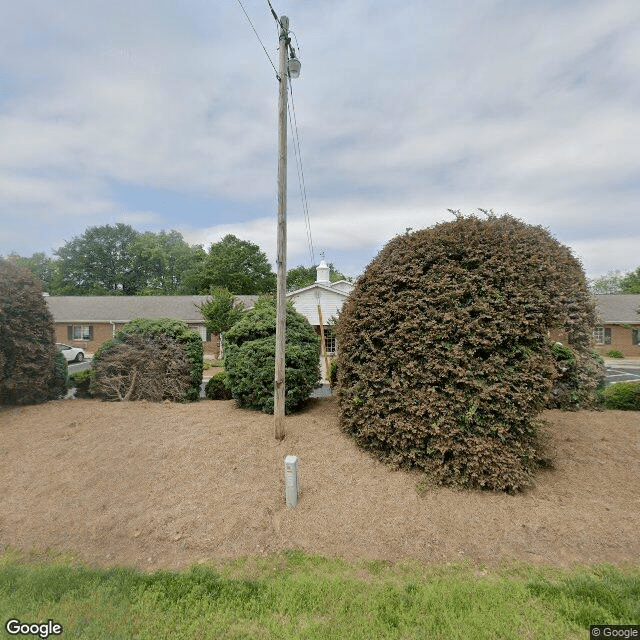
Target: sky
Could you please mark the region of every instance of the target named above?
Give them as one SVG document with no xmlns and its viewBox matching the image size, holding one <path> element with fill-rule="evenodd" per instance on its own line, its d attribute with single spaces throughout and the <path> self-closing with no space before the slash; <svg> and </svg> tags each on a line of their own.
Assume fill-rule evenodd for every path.
<svg viewBox="0 0 640 640">
<path fill-rule="evenodd" d="M 322 255 L 347 275 L 357 276 L 393 236 L 453 219 L 450 208 L 469 215 L 481 207 L 545 227 L 580 259 L 589 278 L 614 270 L 629 271 L 640 266 L 640 5 L 637 0 L 482 0 L 381 2 L 377 0 L 271 0 L 277 14 L 288 16 L 302 70 L 291 86 L 306 198 L 301 193 L 293 135 L 289 130 L 287 267 L 314 264 Z M 179 230 L 190 244 L 209 246 L 229 233 L 259 245 L 275 266 L 277 217 L 277 137 L 278 83 L 272 63 L 278 65 L 278 29 L 266 0 L 241 0 L 258 38 L 237 0 L 25 0 L 0 3 L 0 255 L 52 252 L 92 226 L 124 222 L 141 231 Z"/>
</svg>

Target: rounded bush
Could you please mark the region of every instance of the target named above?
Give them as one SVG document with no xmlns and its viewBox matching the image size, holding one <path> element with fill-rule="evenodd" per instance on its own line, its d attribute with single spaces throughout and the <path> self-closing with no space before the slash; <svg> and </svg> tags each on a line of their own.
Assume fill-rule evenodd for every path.
<svg viewBox="0 0 640 640">
<path fill-rule="evenodd" d="M 602 395 L 604 406 L 608 409 L 614 409 L 640 411 L 640 382 L 619 382 L 611 385 L 603 390 Z"/>
<path fill-rule="evenodd" d="M 223 370 L 210 378 L 205 387 L 205 393 L 206 397 L 212 400 L 229 400 L 233 397 L 228 387 L 227 375 Z"/>
<path fill-rule="evenodd" d="M 229 387 L 238 406 L 255 409 L 268 413 L 274 412 L 275 335 L 276 327 L 276 304 L 274 299 L 260 299 L 224 336 L 225 370 L 227 374 Z M 293 413 L 306 400 L 320 378 L 319 361 L 319 338 L 310 323 L 288 303 L 286 314 L 285 380 L 285 413 Z"/>
<path fill-rule="evenodd" d="M 20 405 L 37 403 L 61 397 L 66 393 L 66 372 L 58 357 L 58 351 L 55 346 L 54 323 L 43 296 L 41 285 L 28 270 L 19 267 L 0 257 L 0 404 Z"/>
<path fill-rule="evenodd" d="M 341 427 L 362 446 L 395 465 L 421 468 L 439 484 L 509 491 L 517 491 L 529 485 L 543 453 L 537 415 L 544 409 L 557 374 L 548 337 L 550 330 L 565 330 L 573 350 L 579 354 L 589 350 L 595 310 L 580 263 L 543 228 L 530 226 L 509 216 L 463 217 L 456 212 L 456 220 L 394 238 L 367 267 L 342 309 L 337 327 L 338 344 L 338 392 Z"/>
<path fill-rule="evenodd" d="M 199 400 L 203 369 L 203 347 L 201 338 L 198 332 L 190 330 L 184 322 L 167 318 L 155 319 L 138 318 L 131 321 L 112 339 L 102 344 L 92 359 L 96 394 L 106 399 L 144 399 L 157 401 L 166 399 L 178 401 L 184 400 L 195 401 Z"/>
<path fill-rule="evenodd" d="M 612 349 L 607 352 L 607 356 L 611 358 L 622 359 L 624 358 L 624 354 L 621 351 Z"/>
</svg>

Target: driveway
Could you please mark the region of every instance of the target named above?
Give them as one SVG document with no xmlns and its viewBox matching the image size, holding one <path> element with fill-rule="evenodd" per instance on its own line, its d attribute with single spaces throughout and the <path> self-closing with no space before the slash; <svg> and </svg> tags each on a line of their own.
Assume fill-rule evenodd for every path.
<svg viewBox="0 0 640 640">
<path fill-rule="evenodd" d="M 605 381 L 609 384 L 613 384 L 619 382 L 640 381 L 640 363 L 626 364 L 616 364 L 606 363 L 605 367 L 606 375 Z"/>
</svg>

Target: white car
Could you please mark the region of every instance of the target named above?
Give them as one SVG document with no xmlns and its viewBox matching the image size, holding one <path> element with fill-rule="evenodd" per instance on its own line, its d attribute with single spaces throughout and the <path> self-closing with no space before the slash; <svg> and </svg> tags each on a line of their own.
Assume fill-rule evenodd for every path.
<svg viewBox="0 0 640 640">
<path fill-rule="evenodd" d="M 74 347 L 61 343 L 56 343 L 56 347 L 61 351 L 67 362 L 82 362 L 85 358 L 85 353 L 83 349 Z"/>
</svg>

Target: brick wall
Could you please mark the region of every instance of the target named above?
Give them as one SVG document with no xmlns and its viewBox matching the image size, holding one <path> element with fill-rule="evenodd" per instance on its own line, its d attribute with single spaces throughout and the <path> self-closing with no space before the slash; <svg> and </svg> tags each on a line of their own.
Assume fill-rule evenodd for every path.
<svg viewBox="0 0 640 640">
<path fill-rule="evenodd" d="M 113 325 L 109 323 L 90 323 L 92 330 L 92 340 L 74 340 L 69 338 L 68 327 L 72 325 L 68 323 L 55 323 L 55 340 L 58 342 L 81 348 L 90 354 L 94 354 L 102 343 L 112 338 L 114 333 Z M 219 353 L 219 336 L 214 333 L 209 341 L 203 341 L 204 353 L 209 356 L 217 358 Z M 115 323 L 115 332 L 120 330 L 124 327 L 124 323 Z"/>
<path fill-rule="evenodd" d="M 626 357 L 640 358 L 640 345 L 632 345 L 632 328 L 640 328 L 640 325 L 629 326 L 605 324 L 603 326 L 611 331 L 611 343 L 604 345 L 596 345 L 595 349 L 600 355 L 606 355 L 611 350 L 616 350 L 621 352 Z"/>
</svg>

